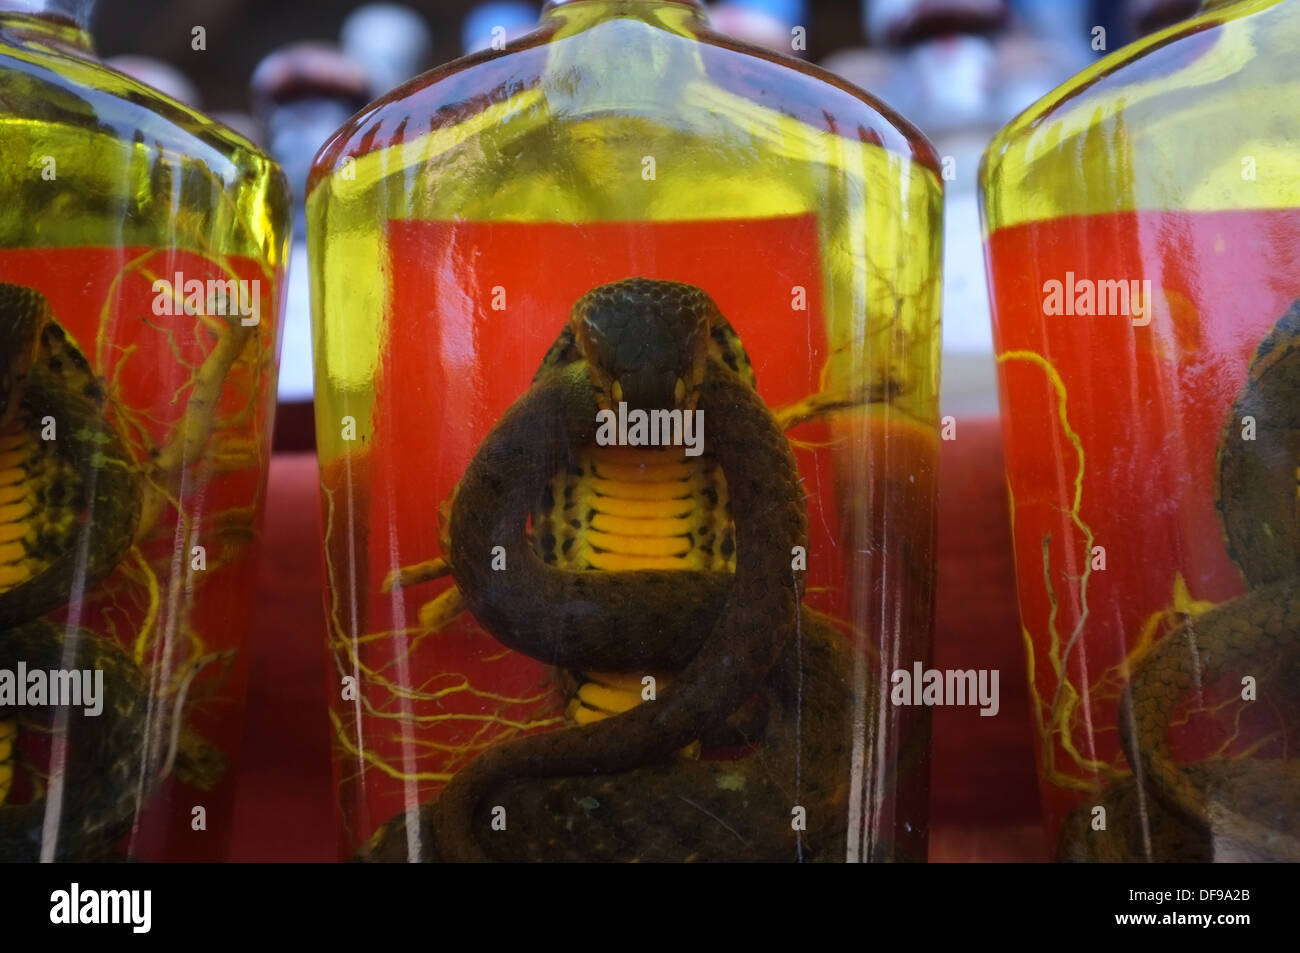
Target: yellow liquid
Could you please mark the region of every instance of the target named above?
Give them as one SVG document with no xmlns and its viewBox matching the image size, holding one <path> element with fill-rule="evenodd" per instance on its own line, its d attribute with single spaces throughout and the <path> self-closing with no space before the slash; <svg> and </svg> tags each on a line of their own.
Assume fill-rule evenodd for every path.
<svg viewBox="0 0 1300 953">
<path fill-rule="evenodd" d="M 363 110 L 328 142 L 316 159 L 307 202 L 314 328 L 317 437 L 323 477 L 332 650 L 339 672 L 379 685 L 364 648 L 397 632 L 400 657 L 438 650 L 394 618 L 393 597 L 372 587 L 376 541 L 390 531 L 365 513 L 374 462 L 366 456 L 382 426 L 383 388 L 408 388 L 438 422 L 415 440 L 452 439 L 458 423 L 441 420 L 454 397 L 415 379 L 385 379 L 385 351 L 423 333 L 434 317 L 395 310 L 390 220 L 497 223 L 708 223 L 813 216 L 819 265 L 814 292 L 821 300 L 820 394 L 853 394 L 853 407 L 832 416 L 818 411 L 833 434 L 834 447 L 817 450 L 840 490 L 840 511 L 820 513 L 835 546 L 850 564 L 856 551 L 899 551 L 904 536 L 915 539 L 916 590 L 908 590 L 923 621 L 903 636 L 878 619 L 859 618 L 866 643 L 885 657 L 928 655 L 933 543 L 932 484 L 939 342 L 941 187 L 936 156 L 917 132 L 861 93 L 807 65 L 746 48 L 709 31 L 700 11 L 682 3 L 584 0 L 552 7 L 537 31 L 500 52 L 478 54 L 434 71 Z M 375 729 L 388 733 L 393 723 L 373 717 L 370 701 L 335 708 L 351 852 L 392 812 L 369 804 L 391 786 L 405 787 L 407 802 L 426 800 L 447 777 L 413 753 L 387 758 L 368 748 Z M 913 769 L 905 807 L 876 807 L 851 855 L 924 857 L 924 772 Z M 445 288 L 471 289 L 485 281 L 470 254 L 427 265 Z M 568 315 L 565 311 L 502 319 L 544 325 L 552 339 Z M 870 616 L 862 571 L 841 582 Z M 896 711 L 886 709 L 882 734 L 903 735 Z M 471 375 L 454 385 L 471 391 L 489 386 Z M 745 314 L 727 314 L 747 344 Z M 775 259 L 759 257 L 745 265 L 759 274 Z M 813 336 L 792 333 L 796 347 L 810 348 Z M 790 289 L 771 307 L 790 309 Z M 440 493 L 430 490 L 429 513 L 437 507 Z M 890 540 L 869 536 L 884 525 Z"/>
<path fill-rule="evenodd" d="M 188 248 L 206 255 L 247 255 L 271 269 L 283 267 L 287 237 L 288 194 L 284 178 L 272 161 L 233 131 L 94 61 L 87 35 L 71 25 L 0 13 L 0 84 L 7 104 L 0 116 L 0 182 L 6 199 L 0 210 L 0 248 L 46 245 L 137 245 Z"/>
<path fill-rule="evenodd" d="M 1296 168 L 1294 144 L 1300 140 L 1300 117 L 1293 105 L 1300 96 L 1300 72 L 1294 55 L 1300 40 L 1300 14 L 1293 0 L 1237 0 L 1210 4 L 1203 14 L 1143 38 L 1084 70 L 1004 127 L 987 149 L 979 176 L 984 196 L 985 233 L 1035 220 L 1137 209 L 1218 210 L 1236 208 L 1282 208 L 1300 206 L 1300 175 Z"/>
</svg>

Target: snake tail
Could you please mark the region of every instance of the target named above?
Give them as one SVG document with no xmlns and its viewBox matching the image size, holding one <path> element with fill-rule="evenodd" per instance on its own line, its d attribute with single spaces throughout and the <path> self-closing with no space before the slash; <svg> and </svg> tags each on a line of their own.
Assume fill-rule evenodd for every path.
<svg viewBox="0 0 1300 953">
<path fill-rule="evenodd" d="M 1291 818 L 1300 817 L 1300 766 L 1287 762 L 1255 762 L 1272 782 L 1236 792 L 1239 796 L 1227 801 L 1215 796 L 1174 758 L 1167 731 L 1176 709 L 1189 694 L 1210 686 L 1226 675 L 1260 673 L 1281 657 L 1295 658 L 1300 645 L 1300 589 L 1288 581 L 1257 589 L 1206 614 L 1188 620 L 1154 647 L 1131 679 L 1132 717 L 1121 719 L 1121 736 L 1126 752 L 1139 777 L 1167 805 L 1187 819 L 1204 825 L 1215 837 L 1232 841 L 1239 849 L 1262 858 L 1300 860 L 1300 843 Z M 1281 810 L 1274 789 L 1291 792 L 1292 810 Z M 1223 766 L 1227 761 L 1201 762 Z"/>
<path fill-rule="evenodd" d="M 741 757 L 725 760 L 668 757 L 621 772 L 602 772 L 543 780 L 522 774 L 524 751 L 522 743 L 509 779 L 481 782 L 480 789 L 491 805 L 504 807 L 506 828 L 495 827 L 488 811 L 466 821 L 479 858 L 496 861 L 613 862 L 634 859 L 641 862 L 751 862 L 840 860 L 844 858 L 850 783 L 853 694 L 846 675 L 854 670 L 854 650 L 845 638 L 807 612 L 799 639 L 789 644 L 771 674 L 771 690 L 763 694 L 771 709 L 761 739 Z M 461 856 L 446 847 L 446 831 L 437 800 L 421 806 L 409 832 L 407 814 L 399 815 L 375 833 L 363 859 L 370 861 L 453 861 Z M 795 830 L 791 812 L 800 805 L 806 809 L 806 830 Z M 545 772 L 544 752 L 534 767 Z"/>
<path fill-rule="evenodd" d="M 107 859 L 117 841 L 129 831 L 147 789 L 141 778 L 150 700 L 147 685 L 138 667 L 114 641 L 77 628 L 34 622 L 7 630 L 0 639 L 0 669 L 15 670 L 21 661 L 29 670 L 87 670 L 103 672 L 103 709 L 96 715 L 87 714 L 83 707 L 28 706 L 0 708 L 0 715 L 17 718 L 23 729 L 48 735 L 55 762 L 67 765 L 63 772 L 45 780 L 27 802 L 0 804 L 0 859 L 7 861 L 89 861 Z M 61 804 L 52 798 L 57 784 Z"/>
<path fill-rule="evenodd" d="M 1170 746 L 1169 730 L 1179 704 L 1228 676 L 1261 676 L 1280 663 L 1292 672 L 1300 661 L 1300 522 L 1297 518 L 1297 463 L 1300 458 L 1300 301 L 1293 304 L 1256 349 L 1249 375 L 1220 436 L 1215 491 L 1228 552 L 1251 588 L 1246 594 L 1182 622 L 1140 661 L 1130 681 L 1131 705 L 1121 709 L 1120 738 L 1139 785 L 1145 785 L 1158 802 L 1188 824 L 1200 827 L 1225 854 L 1260 859 L 1300 860 L 1300 762 L 1263 758 L 1213 759 L 1194 765 L 1180 765 Z"/>
</svg>

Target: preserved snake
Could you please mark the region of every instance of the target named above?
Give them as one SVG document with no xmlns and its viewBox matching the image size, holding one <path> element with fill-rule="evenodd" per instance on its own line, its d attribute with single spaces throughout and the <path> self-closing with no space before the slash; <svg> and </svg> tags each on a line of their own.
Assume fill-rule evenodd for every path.
<svg viewBox="0 0 1300 953">
<path fill-rule="evenodd" d="M 1176 761 L 1167 736 L 1176 711 L 1190 693 L 1209 688 L 1225 676 L 1259 674 L 1280 663 L 1293 680 L 1300 667 L 1300 523 L 1297 519 L 1297 476 L 1300 458 L 1300 305 L 1297 301 L 1258 347 L 1244 386 L 1221 433 L 1217 456 L 1216 501 L 1230 555 L 1250 587 L 1248 592 L 1205 613 L 1187 618 L 1140 659 L 1129 681 L 1130 706 L 1121 705 L 1120 738 L 1136 776 L 1113 783 L 1102 802 L 1118 826 L 1107 832 L 1089 831 L 1087 810 L 1069 818 L 1061 852 L 1067 859 L 1205 861 L 1217 858 L 1300 861 L 1300 764 L 1292 760 L 1249 757 L 1209 759 L 1185 765 Z M 1243 430 L 1248 420 L 1255 433 Z"/>
<path fill-rule="evenodd" d="M 598 721 L 500 743 L 458 772 L 436 799 L 380 827 L 361 856 L 367 860 L 779 860 L 842 859 L 847 820 L 854 652 L 848 640 L 803 605 L 804 573 L 794 553 L 808 548 L 807 514 L 799 469 L 781 427 L 758 394 L 738 337 L 707 294 L 691 285 L 634 278 L 596 288 L 582 297 L 530 387 L 485 436 L 455 489 L 450 518 L 448 563 L 468 610 L 498 642 L 548 664 L 577 672 L 672 673 L 653 699 Z M 538 541 L 539 514 L 555 513 L 566 479 L 588 472 L 599 412 L 620 403 L 634 409 L 703 410 L 707 462 L 725 481 L 727 520 L 706 520 L 687 538 L 727 564 L 728 569 L 572 568 L 557 556 L 563 541 Z M 680 753 L 698 740 L 732 734 L 746 743 L 739 757 L 694 759 Z M 575 539 L 599 513 L 574 513 Z"/>
<path fill-rule="evenodd" d="M 0 861 L 41 860 L 42 843 L 52 843 L 49 860 L 103 860 L 128 828 L 144 793 L 139 777 L 150 700 L 144 675 L 116 642 L 75 626 L 41 621 L 40 616 L 86 594 L 112 571 L 134 540 L 141 509 L 141 491 L 125 447 L 103 413 L 105 394 L 85 357 L 51 315 L 45 298 L 32 289 L 0 282 L 0 669 L 74 669 L 103 671 L 104 711 L 93 717 L 76 707 L 68 708 L 65 722 L 49 706 L 0 707 L 0 724 L 9 725 L 9 762 L 3 765 L 6 781 L 12 780 L 12 727 L 56 736 L 66 746 L 56 827 L 45 830 L 48 790 L 38 790 L 22 804 L 0 798 Z"/>
</svg>

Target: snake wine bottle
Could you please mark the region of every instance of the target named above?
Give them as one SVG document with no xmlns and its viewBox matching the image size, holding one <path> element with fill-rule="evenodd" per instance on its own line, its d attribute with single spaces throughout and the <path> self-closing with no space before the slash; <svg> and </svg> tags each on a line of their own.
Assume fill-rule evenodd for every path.
<svg viewBox="0 0 1300 953">
<path fill-rule="evenodd" d="M 576 0 L 548 3 L 536 32 L 437 69 L 371 104 L 337 132 L 315 159 L 308 204 L 333 729 L 345 855 L 365 860 L 912 860 L 926 857 L 927 720 L 923 709 L 889 705 L 887 664 L 928 660 L 932 613 L 941 180 L 937 158 L 920 134 L 871 97 L 796 59 L 745 47 L 712 32 L 694 0 Z"/>
<path fill-rule="evenodd" d="M 1020 603 L 1038 734 L 1041 784 L 1051 831 L 1061 860 L 1300 860 L 1300 770 L 1294 752 L 1300 721 L 1300 526 L 1297 522 L 1297 473 L 1300 469 L 1300 184 L 1294 168 L 1300 121 L 1292 104 L 1300 93 L 1300 5 L 1293 0 L 1210 2 L 1199 15 L 1100 60 L 1003 129 L 986 153 L 982 182 Z"/>
<path fill-rule="evenodd" d="M 0 860 L 216 860 L 224 856 L 233 802 L 232 767 L 238 754 L 255 540 L 269 455 L 280 286 L 288 216 L 286 187 L 276 166 L 236 134 L 98 62 L 87 31 L 89 4 L 75 0 L 0 0 Z"/>
</svg>

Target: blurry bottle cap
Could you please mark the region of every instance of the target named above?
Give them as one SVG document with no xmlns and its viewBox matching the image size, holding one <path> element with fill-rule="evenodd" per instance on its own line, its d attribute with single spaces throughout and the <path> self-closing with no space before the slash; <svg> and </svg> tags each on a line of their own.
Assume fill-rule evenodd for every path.
<svg viewBox="0 0 1300 953">
<path fill-rule="evenodd" d="M 345 19 L 340 31 L 340 45 L 344 53 L 363 65 L 370 77 L 371 95 L 377 96 L 423 72 L 429 65 L 432 52 L 432 32 L 421 14 L 409 7 L 393 3 L 369 3 L 356 8 Z"/>
<path fill-rule="evenodd" d="M 250 86 L 257 111 L 263 115 L 270 107 L 299 99 L 323 98 L 349 101 L 358 109 L 371 99 L 369 77 L 363 66 L 332 45 L 312 42 L 290 44 L 272 52 L 259 63 L 252 76 Z"/>
<path fill-rule="evenodd" d="M 491 48 L 495 39 L 508 42 L 531 31 L 537 26 L 539 15 L 537 7 L 533 4 L 521 2 L 490 2 L 473 7 L 464 20 L 462 28 L 462 52 L 467 54 Z"/>
<path fill-rule="evenodd" d="M 907 45 L 942 35 L 987 33 L 999 28 L 1006 22 L 1008 11 L 1005 0 L 870 0 L 866 12 L 866 31 L 874 44 Z"/>
<path fill-rule="evenodd" d="M 201 107 L 201 97 L 196 87 L 184 73 L 167 63 L 151 57 L 131 55 L 120 55 L 105 59 L 106 65 L 161 92 L 171 98 L 196 109 Z"/>
<path fill-rule="evenodd" d="M 1045 40 L 1036 35 L 1024 32 L 1013 32 L 999 37 L 995 42 L 997 64 L 994 73 L 994 123 L 1001 125 L 1050 92 L 1074 72 L 1075 48 L 1063 48 L 1050 38 Z"/>
<path fill-rule="evenodd" d="M 914 44 L 906 55 L 909 74 L 915 77 L 919 90 L 919 100 L 909 117 L 930 135 L 985 123 L 989 115 L 997 58 L 992 42 L 984 36 L 956 33 Z"/>
</svg>

